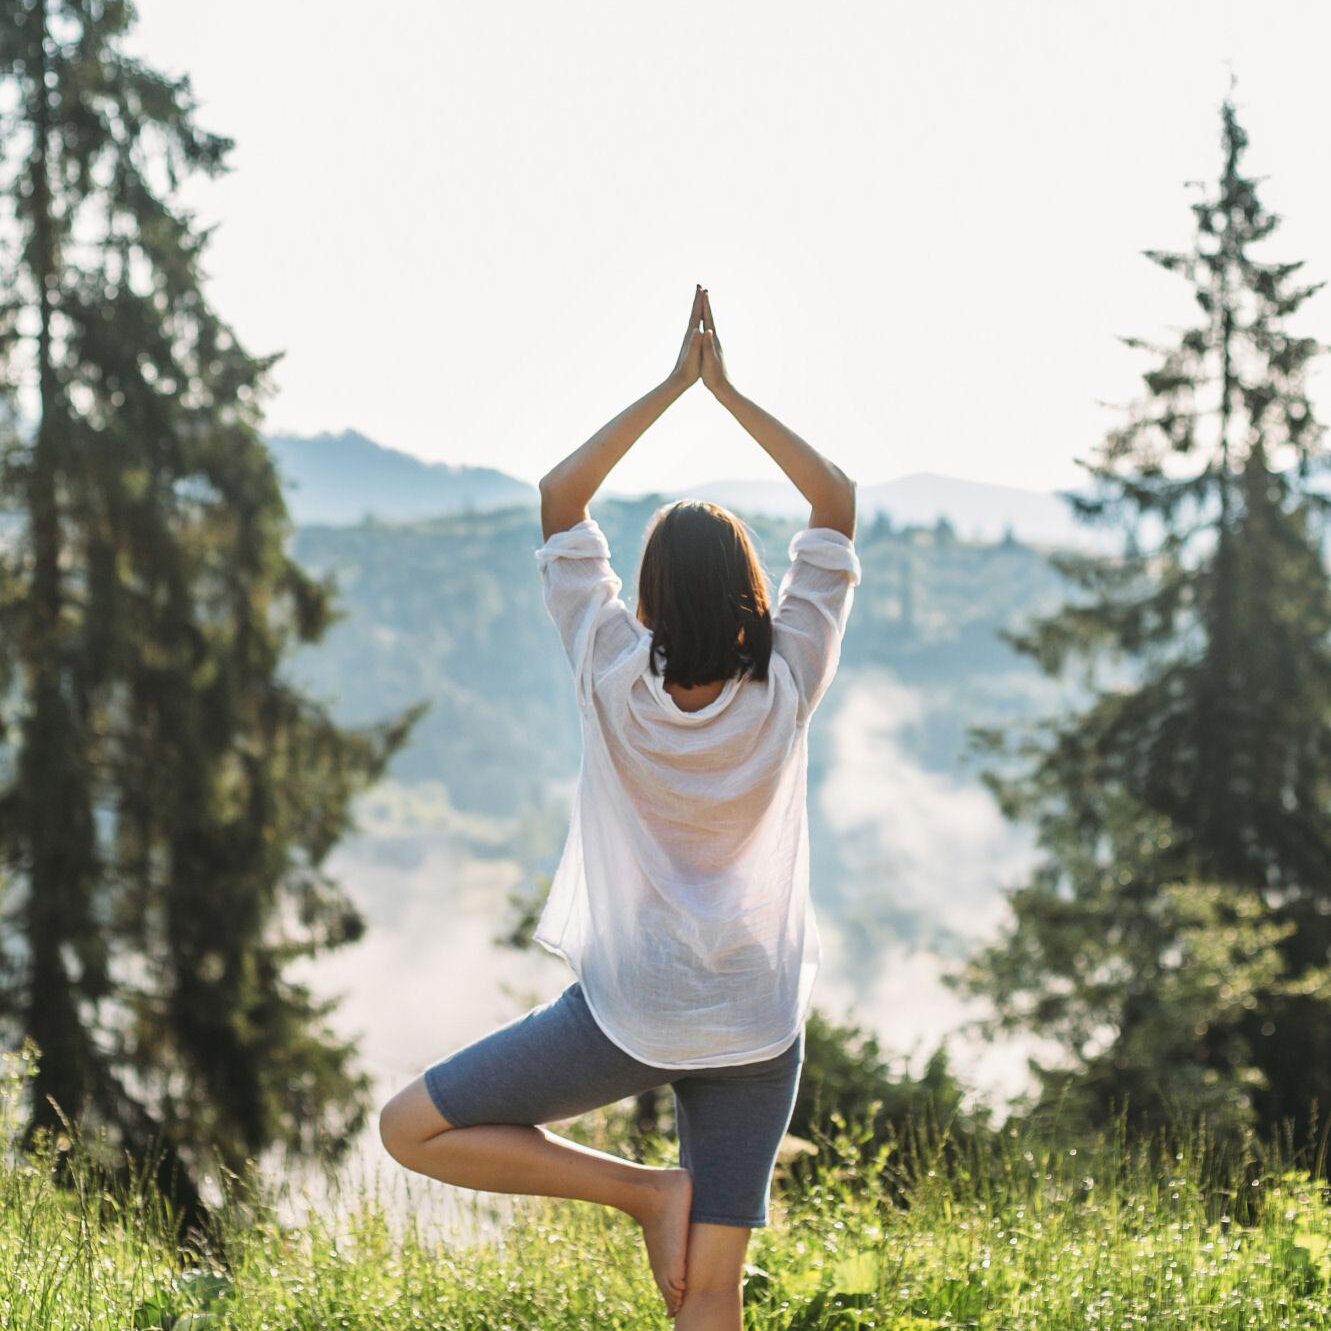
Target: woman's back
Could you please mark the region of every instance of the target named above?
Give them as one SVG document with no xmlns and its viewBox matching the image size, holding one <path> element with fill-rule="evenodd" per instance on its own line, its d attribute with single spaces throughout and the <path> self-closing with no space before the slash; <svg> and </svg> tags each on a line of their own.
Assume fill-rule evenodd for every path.
<svg viewBox="0 0 1331 1331">
<path fill-rule="evenodd" d="M 681 708 L 650 664 L 652 632 L 624 606 L 604 535 L 593 519 L 553 534 L 537 553 L 545 599 L 571 662 L 583 724 L 583 760 L 566 844 L 535 937 L 544 947 L 568 959 L 605 1034 L 636 1058 L 659 1066 L 696 1067 L 757 1061 L 779 1052 L 799 1035 L 822 954 L 815 916 L 808 898 L 807 725 L 834 673 L 860 567 L 851 539 L 832 528 L 806 528 L 794 536 L 772 620 L 772 654 L 765 681 L 746 673 L 726 679 L 713 699 L 694 709 Z"/>
</svg>

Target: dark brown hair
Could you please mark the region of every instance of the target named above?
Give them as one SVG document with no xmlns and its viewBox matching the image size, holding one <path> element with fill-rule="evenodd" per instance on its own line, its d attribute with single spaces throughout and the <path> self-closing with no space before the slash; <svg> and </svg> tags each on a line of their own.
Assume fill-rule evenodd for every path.
<svg viewBox="0 0 1331 1331">
<path fill-rule="evenodd" d="M 650 519 L 639 575 L 637 617 L 653 634 L 648 666 L 667 681 L 686 687 L 729 678 L 747 670 L 755 681 L 765 682 L 772 648 L 772 628 L 767 586 L 760 560 L 744 524 L 727 509 L 705 500 L 683 499 L 662 506 Z"/>
</svg>

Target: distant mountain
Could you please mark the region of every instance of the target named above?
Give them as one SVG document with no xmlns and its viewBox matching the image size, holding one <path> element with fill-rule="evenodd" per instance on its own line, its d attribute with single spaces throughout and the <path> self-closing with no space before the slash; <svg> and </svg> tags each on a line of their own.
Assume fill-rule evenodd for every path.
<svg viewBox="0 0 1331 1331">
<path fill-rule="evenodd" d="M 963 539 L 990 541 L 1001 539 L 1008 528 L 1023 542 L 1045 545 L 1097 545 L 1104 537 L 1074 519 L 1066 502 L 1055 493 L 999 484 L 972 481 L 928 472 L 916 472 L 882 484 L 863 486 L 859 491 L 860 506 L 865 515 L 884 510 L 898 525 L 931 525 L 945 515 Z"/>
<path fill-rule="evenodd" d="M 266 436 L 286 488 L 288 505 L 297 524 L 355 525 L 369 515 L 385 521 L 411 521 L 468 510 L 480 511 L 538 502 L 536 487 L 492 468 L 430 463 L 406 453 L 388 448 L 353 430 L 338 434 L 324 433 L 311 437 L 288 435 Z"/>
<path fill-rule="evenodd" d="M 414 522 L 455 513 L 538 505 L 537 487 L 493 468 L 430 463 L 350 430 L 313 436 L 275 435 L 266 437 L 286 486 L 289 506 L 298 525 L 357 525 L 369 515 L 387 522 Z M 1118 548 L 1119 536 L 1080 525 L 1069 514 L 1068 506 L 1057 494 L 918 471 L 888 482 L 860 486 L 858 494 L 862 522 L 885 513 L 895 527 L 931 526 L 945 516 L 962 539 L 989 542 L 1000 541 L 1009 530 L 1015 538 L 1040 547 Z M 789 481 L 724 479 L 681 489 L 676 493 L 709 499 L 743 513 L 797 521 L 807 516 L 807 504 Z M 635 501 L 667 499 L 665 494 L 646 495 L 608 488 L 600 497 Z"/>
<path fill-rule="evenodd" d="M 1068 504 L 1054 493 L 964 479 L 921 471 L 886 482 L 858 487 L 859 514 L 863 521 L 883 511 L 896 526 L 933 525 L 940 516 L 949 519 L 960 538 L 990 542 L 1001 540 L 1009 527 L 1016 538 L 1034 545 L 1091 548 L 1117 548 L 1121 541 L 1116 535 L 1080 524 L 1071 516 Z M 736 479 L 708 482 L 680 492 L 748 513 L 759 512 L 782 518 L 807 516 L 808 504 L 790 482 Z"/>
</svg>

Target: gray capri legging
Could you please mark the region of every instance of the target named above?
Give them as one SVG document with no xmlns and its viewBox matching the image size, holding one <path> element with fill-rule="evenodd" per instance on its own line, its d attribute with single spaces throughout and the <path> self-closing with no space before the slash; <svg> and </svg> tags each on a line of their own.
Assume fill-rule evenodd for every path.
<svg viewBox="0 0 1331 1331">
<path fill-rule="evenodd" d="M 638 1061 L 607 1037 L 589 1009 L 578 980 L 556 997 L 427 1067 L 422 1078 L 435 1108 L 456 1128 L 488 1124 L 544 1124 L 573 1117 L 669 1083 L 674 1093 L 681 1165 L 694 1177 L 690 1221 L 758 1228 L 768 1225 L 768 1201 L 778 1148 L 791 1120 L 804 1058 L 805 1030 L 781 1053 L 758 1062 L 703 1069 L 662 1068 Z"/>
</svg>

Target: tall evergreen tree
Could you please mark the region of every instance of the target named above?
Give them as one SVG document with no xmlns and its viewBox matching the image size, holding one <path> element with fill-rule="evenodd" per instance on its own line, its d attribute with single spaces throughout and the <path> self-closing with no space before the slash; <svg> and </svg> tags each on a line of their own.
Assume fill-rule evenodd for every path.
<svg viewBox="0 0 1331 1331">
<path fill-rule="evenodd" d="M 962 983 L 994 1000 L 1002 1024 L 1055 1038 L 1068 1054 L 1059 1066 L 1033 1065 L 1047 1098 L 1070 1090 L 1098 1118 L 1123 1099 L 1145 1120 L 1225 1104 L 1227 1117 L 1270 1129 L 1287 1118 L 1301 1131 L 1315 1103 L 1331 1110 L 1331 780 L 1331 593 L 1323 563 L 1325 502 L 1314 484 L 1327 462 L 1304 381 L 1310 361 L 1325 348 L 1287 323 L 1321 285 L 1298 282 L 1299 262 L 1264 262 L 1252 251 L 1279 226 L 1240 164 L 1248 141 L 1230 99 L 1222 107 L 1223 164 L 1217 185 L 1194 202 L 1195 236 L 1189 252 L 1147 251 L 1147 258 L 1190 283 L 1201 317 L 1169 347 L 1123 339 L 1156 355 L 1142 394 L 1090 463 L 1091 493 L 1071 496 L 1082 519 L 1125 527 L 1122 557 L 1058 556 L 1058 567 L 1087 595 L 1007 639 L 1054 675 L 1080 660 L 1092 698 L 1085 711 L 1045 723 L 1015 744 L 997 732 L 977 731 L 979 747 L 1023 762 L 985 774 L 1007 817 L 1033 820 L 1044 857 L 1032 881 L 1013 894 L 1009 933 L 976 957 Z M 1177 970 L 1206 962 L 1183 990 Z M 1120 668 L 1118 680 L 1096 678 L 1104 663 Z"/>
<path fill-rule="evenodd" d="M 0 629 L 13 673 L 6 700 L 0 842 L 7 869 L 4 1016 L 14 1036 L 31 1035 L 41 1048 L 30 1131 L 56 1123 L 56 1110 L 109 1129 L 121 1146 L 156 1157 L 164 1190 L 197 1215 L 201 1173 L 216 1161 L 233 1168 L 271 1146 L 337 1151 L 367 1115 L 368 1079 L 323 1021 L 331 1007 L 289 976 L 291 963 L 356 938 L 363 920 L 322 866 L 349 823 L 352 797 L 377 776 L 408 733 L 416 709 L 376 727 L 346 731 L 282 675 L 283 659 L 296 644 L 318 641 L 334 616 L 331 585 L 311 580 L 288 556 L 289 519 L 258 421 L 274 356 L 252 358 L 204 298 L 200 260 L 209 235 L 174 200 L 183 177 L 223 173 L 232 141 L 198 129 L 189 78 L 169 79 L 124 52 L 135 9 L 125 0 L 5 0 L 0 6 L 0 82 L 8 103 L 0 154 L 9 219 L 0 320 L 0 383 L 8 429 L 0 503 L 22 520 L 5 552 Z M 35 429 L 16 428 L 26 380 L 35 390 Z"/>
</svg>

